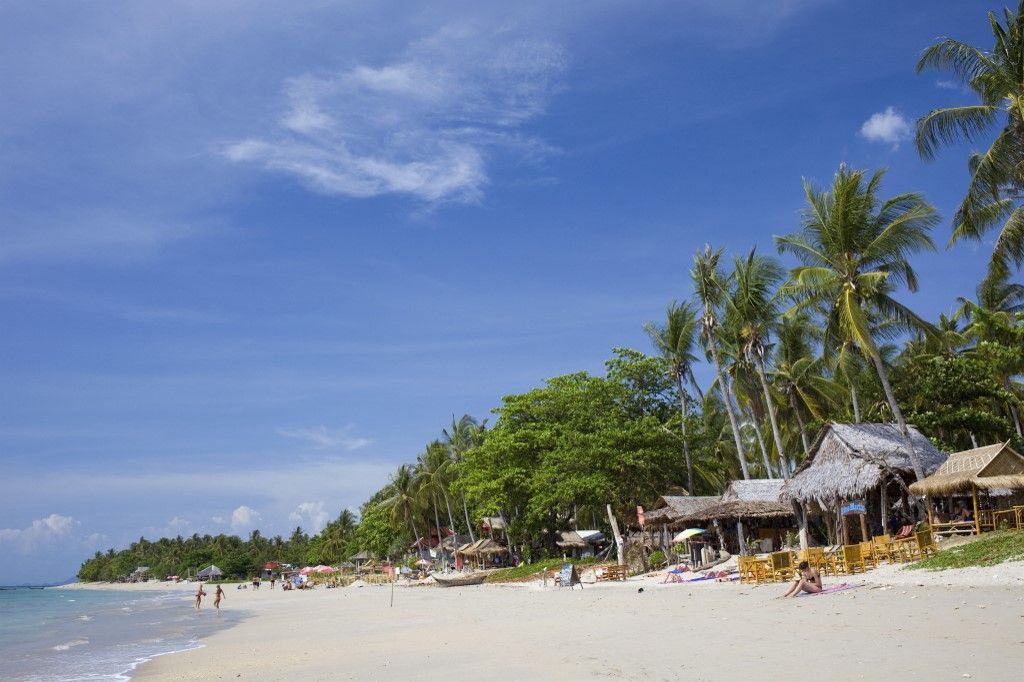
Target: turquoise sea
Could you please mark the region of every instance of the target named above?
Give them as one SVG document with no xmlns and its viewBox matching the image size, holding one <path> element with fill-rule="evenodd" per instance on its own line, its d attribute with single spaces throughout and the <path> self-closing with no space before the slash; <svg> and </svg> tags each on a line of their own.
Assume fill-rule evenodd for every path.
<svg viewBox="0 0 1024 682">
<path fill-rule="evenodd" d="M 137 665 L 156 656 L 197 647 L 199 638 L 238 620 L 240 613 L 226 610 L 219 612 L 205 605 L 202 611 L 195 612 L 191 595 L 186 592 L 125 592 L 119 591 L 6 588 L 0 591 L 0 681 L 125 680 Z"/>
</svg>

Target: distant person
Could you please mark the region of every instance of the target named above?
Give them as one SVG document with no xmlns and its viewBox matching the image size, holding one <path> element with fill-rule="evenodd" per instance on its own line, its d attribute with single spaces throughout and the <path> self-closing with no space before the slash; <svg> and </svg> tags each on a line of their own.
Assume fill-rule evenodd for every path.
<svg viewBox="0 0 1024 682">
<path fill-rule="evenodd" d="M 202 597 L 206 596 L 206 594 L 203 590 L 203 583 L 200 581 L 198 584 L 197 590 L 195 596 L 195 606 L 196 610 L 200 610 Z"/>
<path fill-rule="evenodd" d="M 258 576 L 252 579 L 252 583 L 253 589 L 258 589 L 259 587 L 259 580 Z"/>
<path fill-rule="evenodd" d="M 812 594 L 821 592 L 822 588 L 822 584 L 820 574 L 818 570 L 809 566 L 808 561 L 803 561 L 798 564 L 798 573 L 793 585 L 783 597 L 786 598 L 795 596 L 801 592 Z"/>
<path fill-rule="evenodd" d="M 218 611 L 222 598 L 227 598 L 220 584 L 219 583 L 216 587 L 213 604 Z"/>
<path fill-rule="evenodd" d="M 276 580 L 275 577 L 271 576 L 270 581 L 270 588 L 273 589 L 274 589 L 275 581 Z"/>
</svg>

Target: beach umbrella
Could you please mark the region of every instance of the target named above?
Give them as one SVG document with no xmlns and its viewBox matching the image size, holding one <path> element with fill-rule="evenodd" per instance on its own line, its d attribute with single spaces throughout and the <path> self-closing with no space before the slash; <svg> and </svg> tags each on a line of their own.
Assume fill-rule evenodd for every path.
<svg viewBox="0 0 1024 682">
<path fill-rule="evenodd" d="M 322 565 L 318 565 L 320 566 L 315 567 L 316 572 L 323 574 L 334 573 L 338 570 L 330 566 Z"/>
<path fill-rule="evenodd" d="M 432 562 L 424 559 L 421 559 L 416 562 L 417 567 L 418 566 L 427 566 L 431 565 Z"/>
<path fill-rule="evenodd" d="M 682 542 L 696 535 L 704 533 L 706 531 L 703 529 L 693 528 L 689 528 L 684 530 L 679 533 L 673 538 L 673 542 Z"/>
<path fill-rule="evenodd" d="M 309 566 L 302 568 L 299 573 L 304 576 L 308 575 L 316 571 L 316 567 L 307 567 Z"/>
</svg>

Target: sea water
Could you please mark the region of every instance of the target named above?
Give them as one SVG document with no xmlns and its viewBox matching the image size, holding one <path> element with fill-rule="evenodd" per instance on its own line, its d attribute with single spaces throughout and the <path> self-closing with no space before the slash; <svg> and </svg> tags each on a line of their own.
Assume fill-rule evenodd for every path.
<svg viewBox="0 0 1024 682">
<path fill-rule="evenodd" d="M 225 610 L 218 612 L 206 605 L 198 613 L 194 608 L 192 595 L 187 592 L 142 592 L 19 588 L 0 590 L 0 680 L 35 681 L 71 680 L 125 680 L 137 665 L 156 656 L 197 647 L 200 638 L 237 620 L 239 613 Z"/>
</svg>

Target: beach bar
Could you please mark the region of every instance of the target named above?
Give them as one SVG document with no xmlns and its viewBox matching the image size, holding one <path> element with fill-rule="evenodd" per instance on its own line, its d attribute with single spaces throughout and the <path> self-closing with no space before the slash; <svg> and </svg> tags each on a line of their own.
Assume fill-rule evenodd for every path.
<svg viewBox="0 0 1024 682">
<path fill-rule="evenodd" d="M 984 530 L 994 530 L 1002 526 L 1020 528 L 1024 527 L 1024 457 L 1013 449 L 1008 441 L 952 454 L 932 475 L 910 485 L 911 493 L 928 497 L 929 524 L 937 532 L 955 533 L 966 530 L 978 535 Z M 936 514 L 933 501 L 937 497 L 947 497 L 946 515 L 952 513 L 952 500 L 954 496 L 970 496 L 973 513 L 970 519 L 962 518 L 958 519 Z M 990 509 L 980 509 L 979 504 L 979 493 L 983 494 Z"/>
<path fill-rule="evenodd" d="M 731 481 L 717 502 L 707 507 L 697 515 L 699 520 L 735 525 L 737 542 L 736 549 L 741 553 L 748 551 L 745 532 L 756 531 L 756 539 L 763 551 L 771 551 L 781 546 L 786 531 L 795 528 L 795 510 L 784 489 L 785 479 L 750 479 Z"/>
<path fill-rule="evenodd" d="M 797 470 L 785 485 L 785 492 L 804 507 L 805 516 L 816 513 L 835 521 L 836 542 L 848 543 L 846 517 L 840 512 L 844 505 L 856 503 L 864 504 L 864 514 L 859 514 L 862 539 L 869 539 L 872 526 L 880 527 L 883 533 L 889 532 L 889 516 L 894 510 L 893 501 L 899 501 L 904 517 L 912 514 L 907 488 L 915 479 L 912 463 L 900 430 L 896 424 L 865 424 L 829 423 L 822 428 L 815 440 L 809 457 Z M 908 426 L 914 448 L 926 475 L 936 472 L 947 457 L 914 427 Z"/>
</svg>

